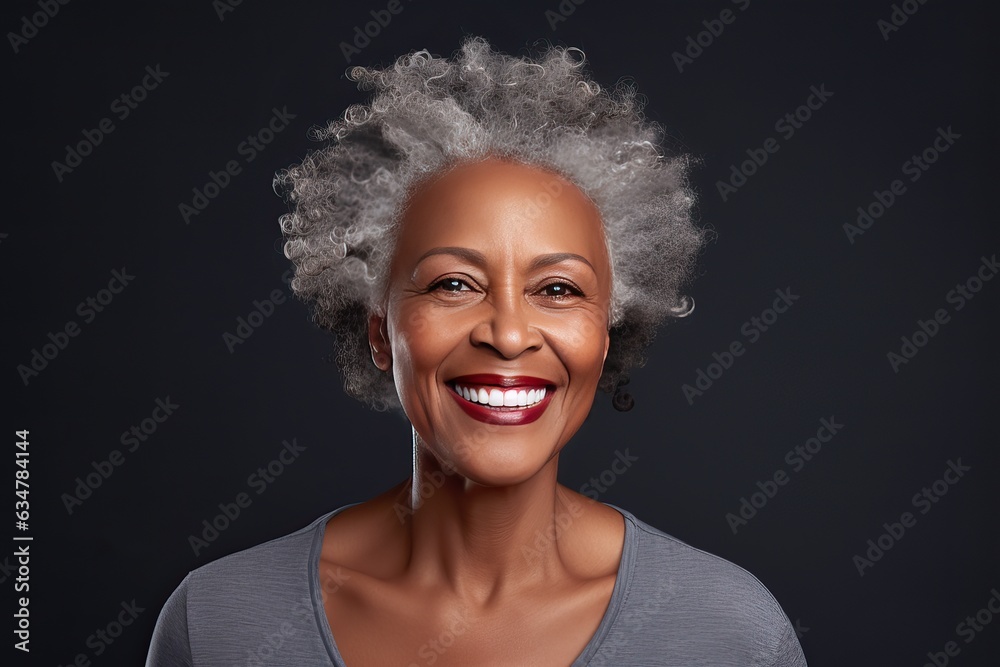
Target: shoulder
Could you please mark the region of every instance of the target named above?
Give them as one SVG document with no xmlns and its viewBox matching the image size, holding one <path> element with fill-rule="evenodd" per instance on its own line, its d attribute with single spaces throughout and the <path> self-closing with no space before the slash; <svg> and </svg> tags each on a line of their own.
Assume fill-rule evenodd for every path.
<svg viewBox="0 0 1000 667">
<path fill-rule="evenodd" d="M 320 548 L 322 528 L 333 511 L 292 533 L 223 557 L 189 572 L 169 597 L 158 617 L 146 665 L 191 665 L 193 658 L 218 660 L 245 653 L 248 645 L 283 643 L 294 635 L 313 634 L 315 623 L 315 600 L 322 594 L 314 588 L 310 567 Z"/>
<path fill-rule="evenodd" d="M 161 665 L 191 666 L 193 662 L 190 647 L 187 606 L 187 586 L 190 573 L 174 591 L 170 596 L 158 616 L 146 662 L 147 667 L 157 667 Z"/>
<path fill-rule="evenodd" d="M 321 527 L 334 512 L 324 515 L 296 531 L 241 551 L 230 554 L 208 563 L 190 572 L 186 579 L 189 602 L 211 598 L 221 593 L 238 597 L 260 597 L 276 589 L 280 589 L 297 580 L 308 581 L 307 565 Z"/>
<path fill-rule="evenodd" d="M 770 591 L 751 573 L 730 561 L 692 546 L 644 522 L 622 510 L 634 536 L 631 541 L 633 565 L 623 614 L 633 613 L 626 622 L 640 621 L 661 634 L 664 628 L 670 628 L 669 633 L 711 655 L 720 646 L 730 646 L 734 660 L 753 660 L 765 665 L 805 665 L 794 630 L 785 612 Z M 717 664 L 729 664 L 720 654 Z"/>
<path fill-rule="evenodd" d="M 717 606 L 749 612 L 767 612 L 768 617 L 784 613 L 770 591 L 752 574 L 743 568 L 723 558 L 692 546 L 628 514 L 625 520 L 633 522 L 637 535 L 636 545 L 637 553 L 636 584 L 648 586 L 648 592 L 675 599 L 679 596 L 696 596 L 702 606 Z"/>
</svg>

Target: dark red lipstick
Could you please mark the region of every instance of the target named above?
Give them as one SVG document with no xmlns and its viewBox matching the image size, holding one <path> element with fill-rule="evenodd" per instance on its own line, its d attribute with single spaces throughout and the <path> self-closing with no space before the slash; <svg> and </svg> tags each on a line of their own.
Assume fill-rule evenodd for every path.
<svg viewBox="0 0 1000 667">
<path fill-rule="evenodd" d="M 451 395 L 466 414 L 481 422 L 500 425 L 522 425 L 531 423 L 540 418 L 551 401 L 556 386 L 551 380 L 528 376 L 504 376 L 496 374 L 472 374 L 457 377 L 447 382 Z M 488 395 L 494 398 L 493 403 L 497 402 L 498 394 L 509 397 L 511 401 L 519 397 L 521 402 L 527 401 L 528 405 L 506 405 L 486 404 L 481 399 Z M 471 400 L 465 396 L 467 391 L 471 396 L 474 391 L 478 398 Z M 543 391 L 544 395 L 540 399 L 534 398 Z"/>
</svg>

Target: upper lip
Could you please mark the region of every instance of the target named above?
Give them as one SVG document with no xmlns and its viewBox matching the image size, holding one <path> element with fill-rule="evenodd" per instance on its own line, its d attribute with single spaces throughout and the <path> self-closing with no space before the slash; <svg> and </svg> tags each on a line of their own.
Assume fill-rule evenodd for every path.
<svg viewBox="0 0 1000 667">
<path fill-rule="evenodd" d="M 542 387 L 555 385 L 555 383 L 549 380 L 541 378 L 529 376 L 506 376 L 495 374 L 472 374 L 455 377 L 450 380 L 451 383 L 466 386 L 470 385 L 481 386 L 493 386 L 505 388 L 518 387 Z"/>
</svg>

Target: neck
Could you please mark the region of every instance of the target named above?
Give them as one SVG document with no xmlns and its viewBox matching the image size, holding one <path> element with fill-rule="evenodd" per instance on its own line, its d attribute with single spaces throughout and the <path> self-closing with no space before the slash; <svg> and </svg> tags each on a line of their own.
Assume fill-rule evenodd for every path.
<svg viewBox="0 0 1000 667">
<path fill-rule="evenodd" d="M 415 435 L 413 465 L 406 524 L 409 533 L 410 551 L 409 569 L 416 577 L 444 583 L 459 596 L 480 604 L 545 579 L 565 568 L 560 550 L 558 537 L 583 510 L 582 504 L 557 482 L 558 455 L 554 456 L 537 474 L 520 483 L 499 487 L 484 486 L 443 467 Z"/>
</svg>

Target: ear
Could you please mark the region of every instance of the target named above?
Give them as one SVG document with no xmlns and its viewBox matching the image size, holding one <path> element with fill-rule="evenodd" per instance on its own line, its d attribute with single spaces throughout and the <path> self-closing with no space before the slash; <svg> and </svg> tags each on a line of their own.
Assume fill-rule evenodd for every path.
<svg viewBox="0 0 1000 667">
<path fill-rule="evenodd" d="M 387 371 L 391 366 L 391 348 L 388 334 L 386 316 L 375 313 L 369 314 L 368 327 L 368 338 L 374 364 L 382 371 Z"/>
<path fill-rule="evenodd" d="M 610 334 L 609 330 L 604 332 L 605 338 L 605 347 L 604 351 L 603 360 L 606 361 L 610 345 Z"/>
</svg>

